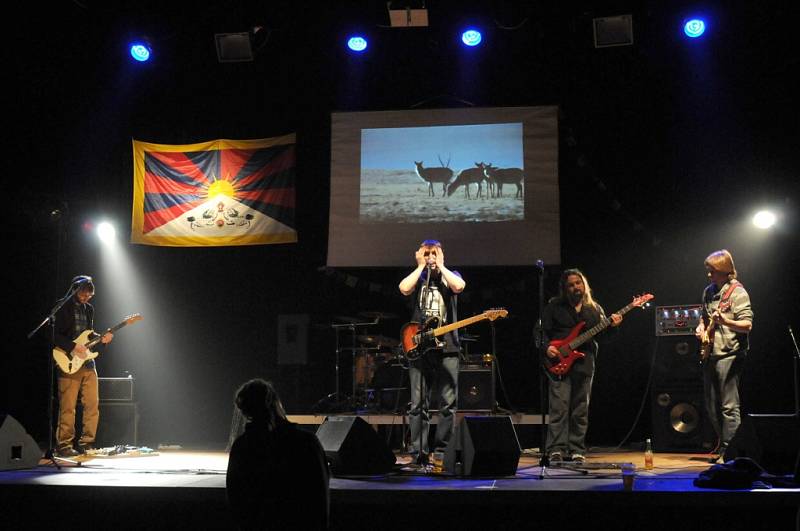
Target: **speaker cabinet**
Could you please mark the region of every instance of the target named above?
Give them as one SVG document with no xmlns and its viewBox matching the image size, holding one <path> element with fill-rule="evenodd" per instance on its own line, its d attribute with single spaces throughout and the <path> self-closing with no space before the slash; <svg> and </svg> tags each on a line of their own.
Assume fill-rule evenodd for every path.
<svg viewBox="0 0 800 531">
<path fill-rule="evenodd" d="M 322 423 L 316 433 L 330 464 L 333 475 L 363 475 L 384 474 L 391 470 L 396 460 L 394 454 L 383 440 L 369 424 L 360 417 L 352 416 L 330 416 Z"/>
<path fill-rule="evenodd" d="M 138 446 L 138 424 L 139 418 L 137 402 L 109 402 L 101 401 L 99 406 L 100 410 L 99 421 L 95 444 L 99 447 L 106 447 L 122 445 Z"/>
<path fill-rule="evenodd" d="M 747 414 L 742 417 L 742 423 L 730 443 L 729 447 L 724 456 L 725 461 L 741 457 L 749 457 L 758 463 L 769 473 L 783 475 L 793 473 L 797 476 L 800 459 L 800 419 L 799 415 L 775 414 Z"/>
<path fill-rule="evenodd" d="M 680 386 L 674 384 L 669 387 L 656 385 L 651 396 L 653 449 L 659 452 L 703 453 L 712 451 L 716 445 L 716 437 L 705 410 L 702 385 L 692 384 Z"/>
<path fill-rule="evenodd" d="M 699 361 L 699 342 L 692 336 L 678 336 L 676 337 L 658 337 L 657 353 L 654 370 L 654 382 L 658 385 L 666 387 L 673 387 L 685 385 L 689 383 L 702 385 L 702 369 Z"/>
<path fill-rule="evenodd" d="M 10 415 L 0 413 L 0 470 L 24 469 L 36 467 L 43 454 L 42 450 L 19 422 Z"/>
<path fill-rule="evenodd" d="M 495 401 L 495 395 L 493 373 L 492 368 L 485 368 L 461 367 L 459 371 L 458 390 L 458 399 L 457 406 L 459 410 L 478 411 L 492 411 Z"/>
<path fill-rule="evenodd" d="M 521 452 L 517 436 L 510 416 L 464 416 L 458 426 L 445 451 L 444 468 L 449 473 L 466 476 L 510 476 L 516 474 Z"/>
</svg>

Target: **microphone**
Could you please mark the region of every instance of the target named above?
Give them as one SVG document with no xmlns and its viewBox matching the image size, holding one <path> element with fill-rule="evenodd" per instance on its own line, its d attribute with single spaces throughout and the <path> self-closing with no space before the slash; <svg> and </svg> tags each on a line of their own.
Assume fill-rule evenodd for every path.
<svg viewBox="0 0 800 531">
<path fill-rule="evenodd" d="M 538 269 L 542 271 L 544 270 L 544 263 L 541 259 L 537 259 L 539 260 L 536 260 L 535 265 L 537 268 Z"/>
</svg>

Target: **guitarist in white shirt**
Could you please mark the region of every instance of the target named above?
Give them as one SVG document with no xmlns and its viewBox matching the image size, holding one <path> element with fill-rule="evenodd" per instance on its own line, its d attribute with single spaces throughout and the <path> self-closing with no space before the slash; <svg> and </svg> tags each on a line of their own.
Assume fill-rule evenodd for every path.
<svg viewBox="0 0 800 531">
<path fill-rule="evenodd" d="M 61 457 L 72 457 L 93 449 L 99 418 L 99 402 L 98 379 L 94 360 L 87 360 L 75 374 L 67 374 L 59 369 L 58 374 L 59 416 L 56 433 L 57 447 L 57 455 Z M 55 346 L 77 357 L 85 357 L 89 350 L 83 345 L 73 342 L 82 332 L 93 328 L 94 308 L 88 301 L 93 297 L 95 290 L 91 276 L 79 275 L 73 279 L 70 290 L 76 290 L 71 299 L 60 308 L 56 315 Z M 74 449 L 76 407 L 79 396 L 83 407 L 82 432 L 78 443 L 80 451 Z M 96 349 L 100 349 L 112 341 L 113 333 L 105 333 Z"/>
<path fill-rule="evenodd" d="M 711 422 L 719 438 L 718 452 L 710 459 L 715 462 L 724 456 L 730 442 L 741 424 L 741 406 L 739 392 L 740 379 L 749 346 L 748 335 L 752 329 L 753 313 L 748 293 L 737 279 L 737 273 L 730 251 L 723 249 L 711 253 L 704 262 L 708 278 L 711 282 L 703 292 L 703 319 L 696 329 L 696 336 L 706 348 L 708 355 L 703 362 L 703 376 L 706 407 Z"/>
<path fill-rule="evenodd" d="M 409 379 L 411 406 L 409 413 L 411 452 L 418 464 L 427 464 L 428 456 L 429 403 L 428 396 L 429 386 L 438 381 L 440 396 L 439 412 L 440 416 L 436 431 L 435 450 L 443 451 L 451 437 L 457 401 L 457 392 L 459 352 L 457 329 L 442 336 L 442 341 L 434 348 L 409 364 Z M 416 268 L 399 283 L 399 290 L 403 295 L 411 298 L 412 308 L 412 321 L 422 323 L 431 317 L 438 317 L 440 325 L 457 321 L 456 296 L 464 290 L 466 283 L 458 272 L 449 270 L 444 263 L 444 253 L 440 242 L 436 240 L 424 240 L 415 254 Z"/>
</svg>

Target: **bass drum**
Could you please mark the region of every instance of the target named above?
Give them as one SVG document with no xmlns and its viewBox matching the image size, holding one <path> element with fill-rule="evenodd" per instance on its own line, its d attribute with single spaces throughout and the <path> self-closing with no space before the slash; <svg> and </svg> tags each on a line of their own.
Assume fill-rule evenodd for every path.
<svg viewBox="0 0 800 531">
<path fill-rule="evenodd" d="M 369 389 L 376 407 L 379 411 L 384 412 L 402 413 L 406 411 L 410 398 L 408 387 L 408 372 L 403 364 L 402 347 L 397 349 L 393 349 L 391 357 L 385 362 L 377 365 Z"/>
</svg>

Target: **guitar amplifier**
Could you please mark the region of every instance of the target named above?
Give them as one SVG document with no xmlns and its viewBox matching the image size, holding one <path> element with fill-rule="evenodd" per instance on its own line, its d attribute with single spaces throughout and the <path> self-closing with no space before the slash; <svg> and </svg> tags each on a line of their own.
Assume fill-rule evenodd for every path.
<svg viewBox="0 0 800 531">
<path fill-rule="evenodd" d="M 693 335 L 696 328 L 701 321 L 703 312 L 701 304 L 694 304 L 692 305 L 660 306 L 655 308 L 655 336 Z"/>
<path fill-rule="evenodd" d="M 459 410 L 478 411 L 490 411 L 494 409 L 495 399 L 494 372 L 491 366 L 487 367 L 480 365 L 463 365 L 459 368 L 458 395 L 457 406 Z"/>
<path fill-rule="evenodd" d="M 102 402 L 132 402 L 134 399 L 134 379 L 131 375 L 127 377 L 98 377 L 99 389 L 99 397 Z"/>
</svg>

